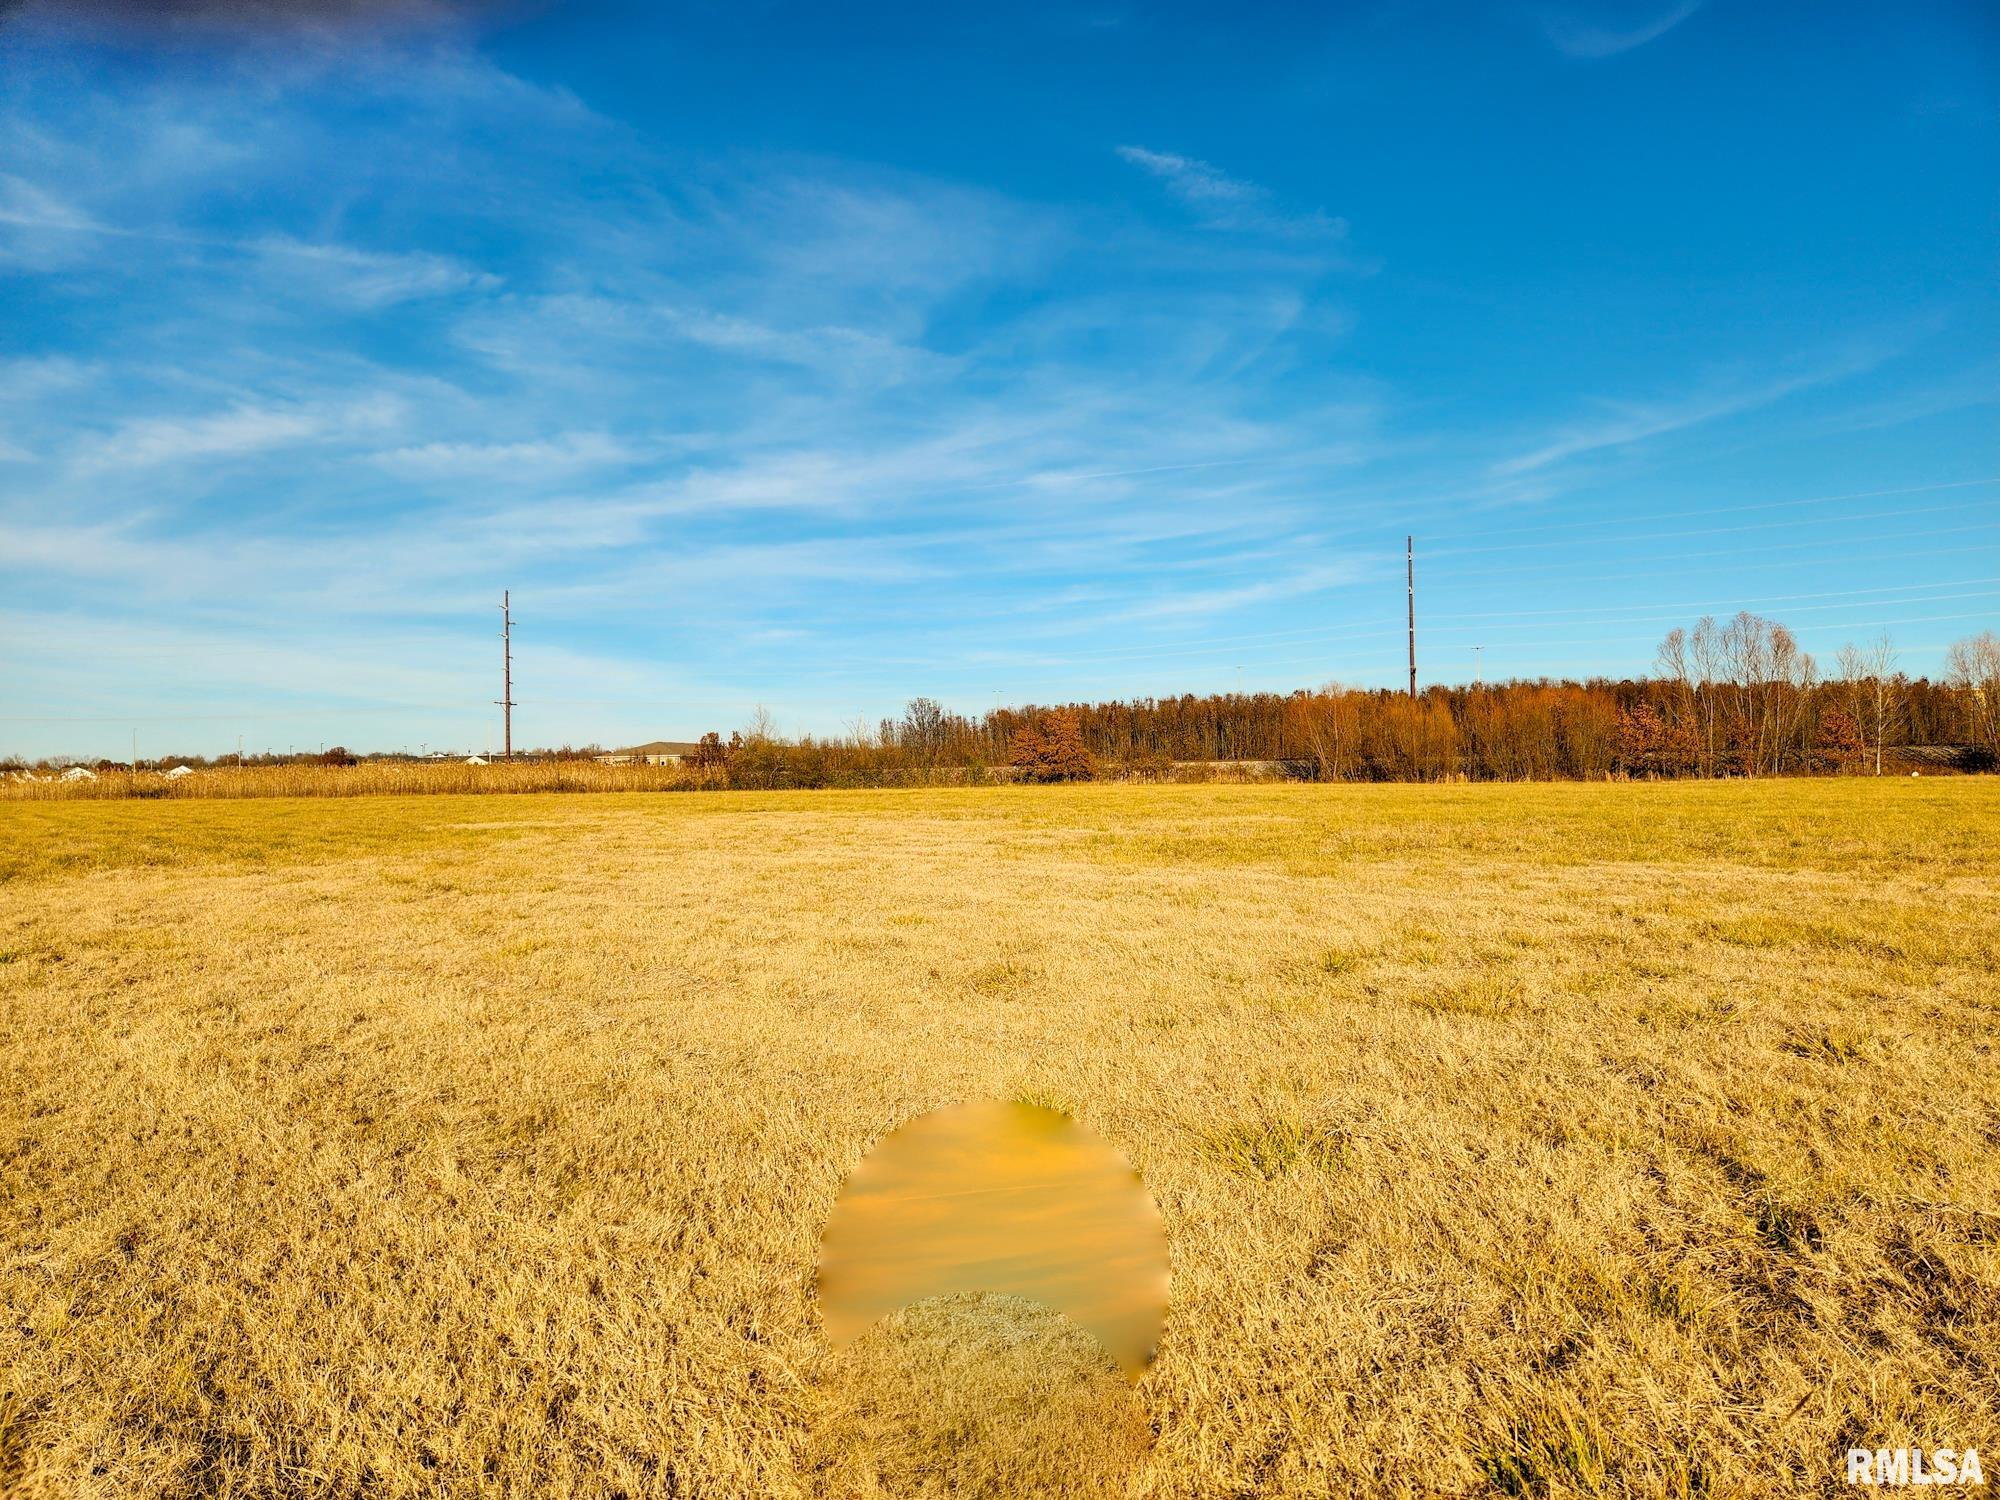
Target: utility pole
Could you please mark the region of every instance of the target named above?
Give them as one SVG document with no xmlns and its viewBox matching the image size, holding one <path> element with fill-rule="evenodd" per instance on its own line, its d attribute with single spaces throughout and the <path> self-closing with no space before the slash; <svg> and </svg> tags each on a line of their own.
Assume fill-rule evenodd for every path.
<svg viewBox="0 0 2000 1500">
<path fill-rule="evenodd" d="M 1483 650 L 1483 645 L 1475 645 L 1473 648 L 1475 656 L 1475 688 L 1483 686 L 1483 677 L 1481 669 L 1481 654 Z"/>
<path fill-rule="evenodd" d="M 510 591 L 503 591 L 503 699 L 498 701 L 503 708 L 503 757 L 511 762 L 511 708 L 515 706 L 511 696 L 511 628 Z"/>
<path fill-rule="evenodd" d="M 1406 535 L 1406 583 L 1408 603 L 1409 694 L 1413 700 L 1417 695 L 1416 639 L 1415 634 L 1414 607 L 1413 537 Z"/>
</svg>

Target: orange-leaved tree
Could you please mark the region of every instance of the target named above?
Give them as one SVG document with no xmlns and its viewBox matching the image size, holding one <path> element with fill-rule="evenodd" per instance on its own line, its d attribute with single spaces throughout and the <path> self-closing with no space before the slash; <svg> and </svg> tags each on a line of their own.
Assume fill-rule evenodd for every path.
<svg viewBox="0 0 2000 1500">
<path fill-rule="evenodd" d="M 1078 781 L 1094 779 L 1097 764 L 1083 736 L 1081 717 L 1074 709 L 1063 709 L 1050 712 L 1016 730 L 1010 745 L 1010 763 L 1020 771 L 1023 780 L 1041 782 Z"/>
</svg>

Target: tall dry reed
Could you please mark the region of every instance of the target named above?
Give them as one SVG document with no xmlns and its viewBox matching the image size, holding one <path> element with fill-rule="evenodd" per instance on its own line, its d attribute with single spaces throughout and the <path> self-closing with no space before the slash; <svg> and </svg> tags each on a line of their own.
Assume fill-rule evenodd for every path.
<svg viewBox="0 0 2000 1500">
<path fill-rule="evenodd" d="M 0 780 L 0 799 L 34 801 L 291 797 L 343 797 L 381 795 L 492 794 L 544 792 L 616 792 L 700 789 L 725 785 L 720 774 L 678 765 L 609 765 L 587 760 L 564 759 L 483 764 L 381 761 L 348 766 L 311 764 L 211 768 L 176 778 L 159 772 L 103 771 L 92 779 L 62 780 L 49 777 Z"/>
</svg>

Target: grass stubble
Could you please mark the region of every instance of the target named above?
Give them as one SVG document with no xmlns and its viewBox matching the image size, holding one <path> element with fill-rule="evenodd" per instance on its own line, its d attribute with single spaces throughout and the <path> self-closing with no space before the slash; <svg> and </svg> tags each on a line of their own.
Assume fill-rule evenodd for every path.
<svg viewBox="0 0 2000 1500">
<path fill-rule="evenodd" d="M 1976 1447 L 2000 1470 L 2000 985 L 2000 782 L 1975 780 L 1521 787 L 1105 787 L 868 793 L 17 803 L 0 806 L 0 1481 L 7 1495 L 1718 1495 L 1837 1492 L 1848 1446 Z M 909 1309 L 838 1357 L 823 1343 L 811 1294 L 817 1237 L 846 1173 L 872 1141 L 923 1110 L 987 1095 L 1067 1108 L 1139 1167 L 1167 1222 L 1175 1276 L 1162 1355 L 1135 1388 L 1068 1322 L 1029 1305 L 973 1296 Z"/>
</svg>

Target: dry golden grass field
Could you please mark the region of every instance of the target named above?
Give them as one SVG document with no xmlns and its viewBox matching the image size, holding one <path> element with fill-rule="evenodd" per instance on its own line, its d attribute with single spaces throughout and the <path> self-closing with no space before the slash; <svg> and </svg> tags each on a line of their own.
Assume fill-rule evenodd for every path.
<svg viewBox="0 0 2000 1500">
<path fill-rule="evenodd" d="M 1010 788 L 891 792 L 0 803 L 0 1488 L 12 1495 L 1154 1496 L 1835 1495 L 1848 1446 L 1977 1447 L 2000 1484 L 2000 780 L 1720 784 Z M 1166 1221 L 1174 1273 L 1162 1356 L 1134 1387 L 1065 1319 L 990 1297 L 920 1305 L 836 1358 L 811 1295 L 817 1236 L 846 1174 L 873 1140 L 926 1109 L 989 1095 L 1066 1108 L 1139 1166 Z"/>
</svg>

